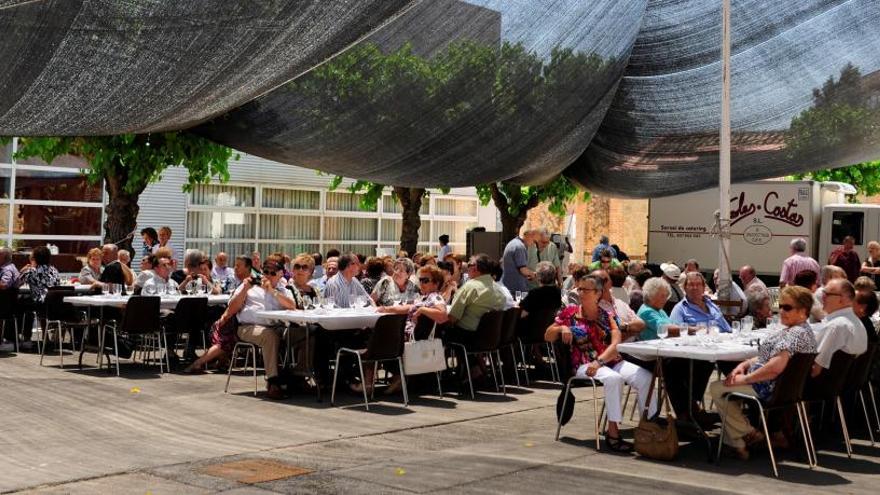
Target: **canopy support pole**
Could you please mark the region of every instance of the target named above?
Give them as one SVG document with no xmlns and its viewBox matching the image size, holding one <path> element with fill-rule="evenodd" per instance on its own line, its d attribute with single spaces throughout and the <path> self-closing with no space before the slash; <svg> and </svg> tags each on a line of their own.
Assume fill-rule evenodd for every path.
<svg viewBox="0 0 880 495">
<path fill-rule="evenodd" d="M 731 173 L 731 136 L 730 107 L 730 0 L 722 0 L 722 88 L 719 163 L 719 195 L 720 205 L 718 221 L 719 233 L 719 274 L 717 290 L 717 297 L 720 302 L 731 300 L 731 268 L 729 263 L 730 241 L 730 195 Z"/>
</svg>

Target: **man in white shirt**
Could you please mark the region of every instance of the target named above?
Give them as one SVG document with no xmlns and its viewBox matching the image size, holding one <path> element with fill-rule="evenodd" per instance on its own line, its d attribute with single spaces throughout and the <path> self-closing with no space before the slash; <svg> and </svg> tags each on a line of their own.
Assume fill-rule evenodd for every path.
<svg viewBox="0 0 880 495">
<path fill-rule="evenodd" d="M 336 305 L 341 308 L 349 308 L 359 295 L 365 304 L 374 305 L 373 301 L 362 285 L 355 277 L 362 270 L 357 255 L 349 253 L 339 255 L 338 262 L 338 272 L 328 280 L 323 290 L 323 297 L 326 299 L 333 298 Z"/>
<path fill-rule="evenodd" d="M 143 295 L 157 295 L 162 294 L 164 289 L 168 292 L 174 293 L 178 292 L 178 284 L 169 276 L 173 270 L 172 261 L 166 257 L 161 257 L 156 260 L 156 265 L 152 268 L 153 276 L 143 284 Z"/>
<path fill-rule="evenodd" d="M 246 277 L 230 299 L 226 310 L 218 322 L 221 327 L 233 316 L 237 317 L 239 325 L 237 331 L 238 338 L 243 341 L 259 345 L 262 352 L 268 386 L 267 396 L 271 399 L 279 399 L 284 396 L 277 383 L 278 367 L 278 352 L 283 328 L 266 326 L 265 320 L 256 315 L 259 311 L 290 310 L 297 308 L 291 292 L 283 283 L 283 259 L 270 255 L 263 264 L 261 276 Z"/>
<path fill-rule="evenodd" d="M 824 310 L 828 314 L 822 321 L 821 328 L 816 332 L 817 348 L 818 353 L 812 369 L 811 376 L 816 377 L 830 368 L 833 354 L 839 350 L 854 355 L 859 355 L 867 351 L 867 334 L 862 323 L 852 309 L 852 305 L 856 294 L 853 286 L 847 279 L 833 279 L 826 284 L 823 293 Z"/>
<path fill-rule="evenodd" d="M 438 261 L 445 261 L 445 256 L 452 253 L 452 248 L 449 244 L 449 237 L 447 234 L 439 235 L 438 241 L 439 239 L 440 248 L 437 257 Z"/>
<path fill-rule="evenodd" d="M 309 284 L 323 294 L 326 285 L 329 280 L 338 273 L 338 261 L 339 257 L 333 257 L 328 257 L 323 267 L 324 274 L 319 278 L 315 278 L 310 281 Z"/>
<path fill-rule="evenodd" d="M 223 287 L 227 287 L 227 280 L 234 277 L 234 270 L 228 266 L 228 255 L 224 252 L 218 252 L 214 260 L 215 261 L 214 266 L 211 271 L 211 275 L 212 279 L 220 281 Z"/>
</svg>

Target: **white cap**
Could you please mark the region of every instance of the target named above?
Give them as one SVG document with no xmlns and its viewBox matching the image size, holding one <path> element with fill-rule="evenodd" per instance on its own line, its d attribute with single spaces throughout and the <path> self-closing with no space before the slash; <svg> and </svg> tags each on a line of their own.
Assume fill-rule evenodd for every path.
<svg viewBox="0 0 880 495">
<path fill-rule="evenodd" d="M 659 266 L 664 275 L 670 279 L 677 280 L 681 274 L 681 271 L 679 267 L 673 263 L 664 263 Z"/>
</svg>

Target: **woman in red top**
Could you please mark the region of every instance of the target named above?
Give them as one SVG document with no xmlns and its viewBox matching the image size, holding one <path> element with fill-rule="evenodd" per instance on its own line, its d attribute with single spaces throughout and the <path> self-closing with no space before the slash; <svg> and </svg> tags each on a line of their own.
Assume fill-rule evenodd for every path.
<svg viewBox="0 0 880 495">
<path fill-rule="evenodd" d="M 632 451 L 632 444 L 621 439 L 618 426 L 622 418 L 622 388 L 624 383 L 631 385 L 637 392 L 640 410 L 644 409 L 653 375 L 648 371 L 634 364 L 624 361 L 617 351 L 617 345 L 621 340 L 620 332 L 614 319 L 598 305 L 603 293 L 603 284 L 597 277 L 587 275 L 577 281 L 576 286 L 580 299 L 580 305 L 569 305 L 560 311 L 555 322 L 546 332 L 545 338 L 549 343 L 561 339 L 563 343 L 571 345 L 571 358 L 574 373 L 579 376 L 589 376 L 601 381 L 604 388 L 608 422 L 605 440 L 611 450 L 626 452 Z M 656 413 L 656 394 L 651 397 L 650 416 Z"/>
</svg>

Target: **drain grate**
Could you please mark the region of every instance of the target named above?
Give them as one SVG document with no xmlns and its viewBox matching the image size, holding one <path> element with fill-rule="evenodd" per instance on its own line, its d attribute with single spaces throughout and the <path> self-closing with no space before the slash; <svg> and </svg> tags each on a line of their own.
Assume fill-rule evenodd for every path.
<svg viewBox="0 0 880 495">
<path fill-rule="evenodd" d="M 209 465 L 198 469 L 198 472 L 212 476 L 247 484 L 252 484 L 277 480 L 309 474 L 312 470 L 269 459 L 248 459 Z"/>
</svg>

